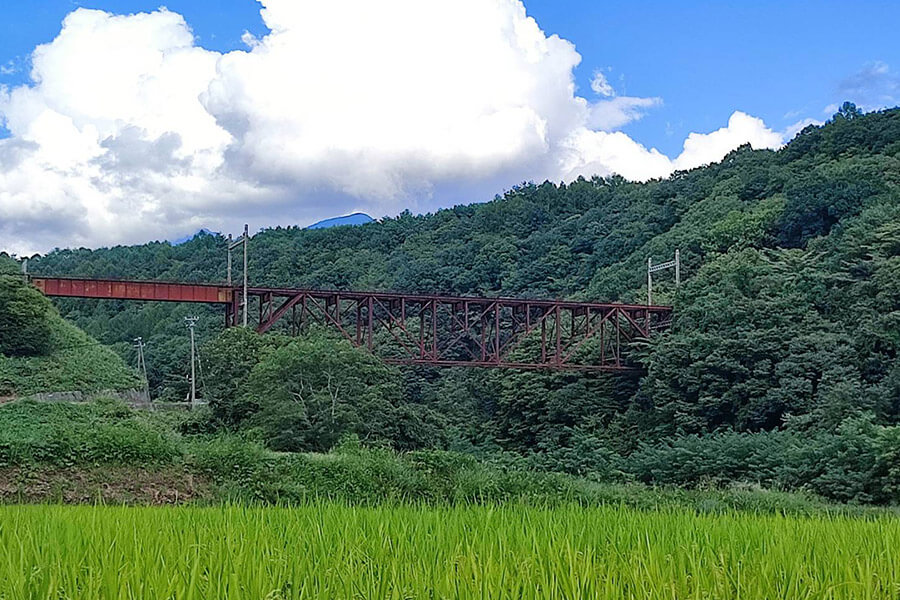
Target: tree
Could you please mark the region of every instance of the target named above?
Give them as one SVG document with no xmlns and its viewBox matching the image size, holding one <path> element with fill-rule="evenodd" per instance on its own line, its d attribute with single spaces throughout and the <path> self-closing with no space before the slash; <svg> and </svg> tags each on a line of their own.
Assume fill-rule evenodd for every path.
<svg viewBox="0 0 900 600">
<path fill-rule="evenodd" d="M 224 331 L 201 348 L 201 354 L 204 358 L 205 378 L 204 390 L 206 394 L 215 420 L 229 428 L 239 427 L 247 419 L 259 410 L 259 399 L 247 389 L 248 378 L 255 367 L 275 348 L 286 343 L 285 338 L 275 335 L 262 336 L 251 329 L 234 327 Z"/>
<path fill-rule="evenodd" d="M 863 113 L 853 102 L 845 101 L 838 110 L 835 117 L 839 117 L 847 120 L 851 120 L 859 117 L 863 115 Z"/>
<path fill-rule="evenodd" d="M 50 301 L 38 291 L 24 282 L 20 276 L 0 275 L 0 354 L 8 356 L 33 356 L 47 354 L 52 348 L 52 330 L 50 319 L 53 309 Z"/>
<path fill-rule="evenodd" d="M 398 372 L 364 350 L 358 349 L 345 340 L 333 338 L 321 331 L 313 331 L 303 337 L 294 339 L 269 352 L 253 367 L 245 388 L 245 403 L 258 403 L 259 409 L 250 420 L 250 424 L 261 427 L 271 448 L 286 451 L 325 451 L 335 445 L 343 435 L 356 434 L 365 441 L 373 442 L 384 441 L 401 447 L 428 445 L 428 437 L 439 437 L 434 427 L 429 428 L 427 414 L 402 404 L 401 376 Z"/>
</svg>

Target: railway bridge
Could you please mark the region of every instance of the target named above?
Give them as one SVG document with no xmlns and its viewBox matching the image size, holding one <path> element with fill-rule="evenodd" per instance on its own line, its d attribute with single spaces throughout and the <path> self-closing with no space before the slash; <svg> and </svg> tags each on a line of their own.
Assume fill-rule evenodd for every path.
<svg viewBox="0 0 900 600">
<path fill-rule="evenodd" d="M 262 334 L 273 329 L 294 335 L 314 324 L 331 328 L 358 347 L 365 348 L 389 363 L 405 364 L 622 372 L 634 369 L 627 356 L 635 343 L 649 338 L 654 332 L 671 326 L 672 307 L 666 306 L 510 298 L 497 298 L 262 287 L 247 287 L 212 284 L 32 276 L 31 283 L 48 297 L 202 303 L 222 306 L 226 328 L 245 322 L 244 308 L 256 314 L 246 322 Z"/>
</svg>

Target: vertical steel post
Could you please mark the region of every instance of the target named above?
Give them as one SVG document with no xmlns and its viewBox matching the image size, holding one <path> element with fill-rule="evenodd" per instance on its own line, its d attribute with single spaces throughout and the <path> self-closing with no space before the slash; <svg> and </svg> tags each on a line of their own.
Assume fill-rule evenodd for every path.
<svg viewBox="0 0 900 600">
<path fill-rule="evenodd" d="M 368 296 L 368 308 L 367 315 L 368 321 L 367 328 L 368 340 L 367 342 L 369 351 L 373 351 L 374 339 L 374 305 L 373 296 Z"/>
<path fill-rule="evenodd" d="M 600 353 L 600 364 L 602 367 L 605 363 L 605 348 L 604 331 L 606 327 L 606 319 L 602 312 L 600 317 L 601 321 L 599 327 Z"/>
<path fill-rule="evenodd" d="M 500 349 L 501 345 L 500 324 L 500 305 L 498 301 L 495 305 L 495 317 L 494 322 L 495 334 L 494 339 L 495 337 L 495 357 L 498 364 L 500 363 Z"/>
<path fill-rule="evenodd" d="M 648 306 L 652 306 L 652 257 L 648 257 L 647 264 L 648 264 L 647 277 L 647 282 Z"/>
<path fill-rule="evenodd" d="M 542 364 L 546 364 L 547 360 L 546 339 L 546 323 L 548 314 L 549 313 L 545 312 L 541 320 L 541 360 Z"/>
<path fill-rule="evenodd" d="M 438 356 L 437 324 L 437 304 L 436 300 L 431 300 L 432 320 L 432 355 L 434 360 L 437 360 Z"/>
<path fill-rule="evenodd" d="M 561 358 L 561 325 L 562 319 L 560 306 L 557 304 L 555 308 L 555 319 L 556 337 L 556 341 L 555 360 L 556 364 L 560 364 Z"/>
<path fill-rule="evenodd" d="M 619 308 L 614 309 L 615 318 L 616 336 L 615 347 L 616 367 L 621 367 L 621 331 L 622 327 L 621 320 L 621 313 Z"/>
<path fill-rule="evenodd" d="M 143 350 L 145 345 L 141 336 L 134 340 L 134 345 L 138 353 L 138 369 L 141 373 L 143 378 L 143 385 L 144 391 L 147 401 L 150 401 L 149 384 L 145 359 Z"/>
</svg>

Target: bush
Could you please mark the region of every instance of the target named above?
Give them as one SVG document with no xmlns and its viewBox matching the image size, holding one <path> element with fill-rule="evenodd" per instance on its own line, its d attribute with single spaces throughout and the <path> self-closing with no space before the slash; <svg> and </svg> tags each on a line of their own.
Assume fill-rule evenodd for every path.
<svg viewBox="0 0 900 600">
<path fill-rule="evenodd" d="M 122 404 L 106 402 L 81 404 L 45 403 L 30 401 L 19 401 L 0 407 L 0 465 L 42 464 L 64 465 L 87 464 L 125 464 L 138 465 L 171 463 L 181 455 L 179 445 L 172 434 L 157 430 Z"/>
<path fill-rule="evenodd" d="M 775 489 L 811 492 L 822 497 L 841 502 L 889 504 L 900 502 L 900 427 L 884 427 L 875 425 L 869 417 L 855 417 L 844 421 L 836 431 L 804 433 L 789 431 L 765 432 L 749 434 L 725 433 L 702 436 L 694 435 L 677 437 L 652 445 L 645 444 L 624 461 L 624 469 L 642 483 L 698 487 L 706 485 L 719 486 L 748 483 Z"/>
</svg>

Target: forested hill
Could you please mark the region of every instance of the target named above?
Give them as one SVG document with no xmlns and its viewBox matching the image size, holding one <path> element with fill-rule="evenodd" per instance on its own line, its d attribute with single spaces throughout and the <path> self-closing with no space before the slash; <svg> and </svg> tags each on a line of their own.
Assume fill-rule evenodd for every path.
<svg viewBox="0 0 900 600">
<path fill-rule="evenodd" d="M 404 215 L 353 228 L 306 230 L 296 227 L 267 229 L 252 238 L 251 281 L 262 284 L 393 290 L 590 298 L 599 300 L 638 299 L 643 281 L 647 256 L 662 258 L 681 246 L 687 277 L 720 255 L 745 248 L 766 249 L 820 247 L 834 226 L 879 204 L 893 205 L 900 145 L 900 112 L 893 110 L 850 119 L 838 117 L 822 128 L 809 127 L 781 151 L 737 149 L 719 164 L 675 174 L 669 179 L 640 184 L 617 178 L 580 180 L 568 185 L 522 185 L 488 203 L 463 205 L 424 216 Z M 57 250 L 31 264 L 35 272 L 122 277 L 222 281 L 225 275 L 224 240 L 218 236 L 202 235 L 177 247 L 164 242 L 96 250 Z"/>
<path fill-rule="evenodd" d="M 357 227 L 317 230 L 278 228 L 262 231 L 251 241 L 251 281 L 258 284 L 636 301 L 643 300 L 647 256 L 662 261 L 681 248 L 684 284 L 676 295 L 672 283 L 660 277 L 657 301 L 676 304 L 675 331 L 654 341 L 645 359 L 648 372 L 638 386 L 613 395 L 591 388 L 587 378 L 535 375 L 511 394 L 523 421 L 505 425 L 504 439 L 535 439 L 548 421 L 563 420 L 567 427 L 587 427 L 581 419 L 590 412 L 594 429 L 638 427 L 655 435 L 723 429 L 761 430 L 800 422 L 835 425 L 848 416 L 866 412 L 879 422 L 897 422 L 900 409 L 900 109 L 861 115 L 851 106 L 822 127 L 808 127 L 780 151 L 737 149 L 720 163 L 640 185 L 615 177 L 520 186 L 488 203 L 459 206 L 421 217 L 408 214 Z M 225 279 L 225 239 L 206 235 L 177 246 L 164 243 L 96 250 L 58 250 L 31 262 L 32 270 L 39 273 L 152 279 L 213 281 Z M 154 387 L 161 390 L 185 364 L 181 307 L 74 302 L 60 304 L 77 322 L 108 342 L 124 342 L 141 335 L 157 347 Z M 545 407 L 554 393 L 589 405 L 582 416 L 554 416 Z M 217 327 L 221 315 L 209 312 L 208 326 Z"/>
<path fill-rule="evenodd" d="M 0 398 L 23 397 L 39 392 L 94 392 L 138 388 L 141 384 L 135 373 L 124 364 L 121 358 L 70 323 L 63 320 L 47 298 L 25 283 L 16 265 L 6 257 L 0 255 Z"/>
</svg>

